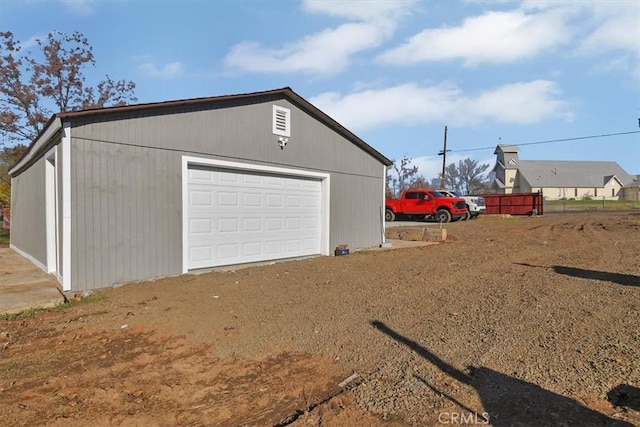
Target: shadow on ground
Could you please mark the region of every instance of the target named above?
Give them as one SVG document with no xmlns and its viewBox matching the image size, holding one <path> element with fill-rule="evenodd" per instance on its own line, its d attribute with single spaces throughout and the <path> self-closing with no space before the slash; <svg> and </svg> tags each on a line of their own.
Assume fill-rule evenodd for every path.
<svg viewBox="0 0 640 427">
<path fill-rule="evenodd" d="M 625 384 L 620 384 L 608 392 L 607 396 L 607 400 L 611 403 L 616 406 L 624 407 L 640 411 L 640 388 Z"/>
<path fill-rule="evenodd" d="M 486 423 L 486 417 L 493 426 L 531 425 L 542 426 L 573 425 L 606 426 L 633 426 L 629 423 L 610 418 L 605 415 L 584 406 L 572 399 L 547 390 L 536 385 L 484 367 L 468 367 L 468 374 L 456 368 L 416 342 L 400 334 L 379 321 L 371 321 L 372 326 L 396 341 L 406 346 L 455 380 L 473 387 L 479 395 L 484 409 L 483 413 L 475 412 L 462 403 L 438 390 L 423 378 L 416 376 L 423 384 L 436 391 L 468 413 L 479 423 Z"/>
<path fill-rule="evenodd" d="M 573 277 L 605 281 L 627 286 L 640 286 L 640 277 L 635 275 L 617 273 L 613 273 L 601 271 L 584 269 L 562 266 L 553 266 L 552 268 L 556 273 L 566 275 Z"/>
<path fill-rule="evenodd" d="M 628 274 L 616 273 L 563 266 L 555 266 L 547 267 L 529 264 L 527 263 L 516 263 L 514 264 L 536 268 L 551 268 L 555 273 L 569 276 L 579 278 L 605 281 L 622 285 L 640 287 L 640 276 Z"/>
</svg>

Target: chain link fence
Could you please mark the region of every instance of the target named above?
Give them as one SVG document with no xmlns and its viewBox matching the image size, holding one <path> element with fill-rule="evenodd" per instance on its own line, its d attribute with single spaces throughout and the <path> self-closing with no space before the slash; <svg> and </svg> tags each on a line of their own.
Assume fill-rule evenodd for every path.
<svg viewBox="0 0 640 427">
<path fill-rule="evenodd" d="M 558 212 L 577 212 L 600 211 L 629 211 L 640 210 L 640 200 L 636 197 L 630 200 L 616 200 L 593 197 L 589 199 L 581 199 L 577 200 L 571 199 L 549 200 L 544 200 L 543 204 L 545 213 Z"/>
</svg>

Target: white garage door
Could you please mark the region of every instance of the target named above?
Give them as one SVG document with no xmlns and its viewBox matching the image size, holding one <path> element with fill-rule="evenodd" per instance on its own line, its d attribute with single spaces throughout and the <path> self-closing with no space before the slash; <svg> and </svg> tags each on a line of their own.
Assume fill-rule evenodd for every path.
<svg viewBox="0 0 640 427">
<path fill-rule="evenodd" d="M 196 166 L 188 166 L 188 194 L 187 209 L 188 231 L 188 269 L 194 269 L 320 254 L 321 250 L 321 184 L 320 180 L 224 170 L 214 170 Z"/>
</svg>

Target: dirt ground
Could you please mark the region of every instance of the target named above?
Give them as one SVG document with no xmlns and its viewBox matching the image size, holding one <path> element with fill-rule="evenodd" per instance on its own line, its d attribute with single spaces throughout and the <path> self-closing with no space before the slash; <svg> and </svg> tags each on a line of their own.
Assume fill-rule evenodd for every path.
<svg viewBox="0 0 640 427">
<path fill-rule="evenodd" d="M 0 418 L 2 425 L 124 425 L 316 426 L 531 425 L 640 425 L 640 216 L 626 213 L 548 215 L 540 217 L 488 217 L 449 224 L 447 243 L 386 251 L 363 251 L 340 257 L 323 257 L 226 271 L 181 276 L 105 290 L 31 317 L 0 321 Z"/>
</svg>

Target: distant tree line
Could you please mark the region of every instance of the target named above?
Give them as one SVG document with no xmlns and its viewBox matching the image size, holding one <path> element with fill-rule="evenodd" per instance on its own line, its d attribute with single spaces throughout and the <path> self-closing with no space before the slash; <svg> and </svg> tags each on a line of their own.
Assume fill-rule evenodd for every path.
<svg viewBox="0 0 640 427">
<path fill-rule="evenodd" d="M 464 194 L 478 194 L 491 192 L 491 173 L 486 174 L 489 164 L 481 164 L 469 157 L 456 163 L 451 163 L 445 167 L 445 190 L 458 191 Z M 418 167 L 412 164 L 412 159 L 406 156 L 395 162 L 387 169 L 386 184 L 386 198 L 397 198 L 405 190 L 415 188 L 425 188 L 438 189 L 442 187 L 442 173 L 430 179 L 419 173 Z"/>
</svg>

